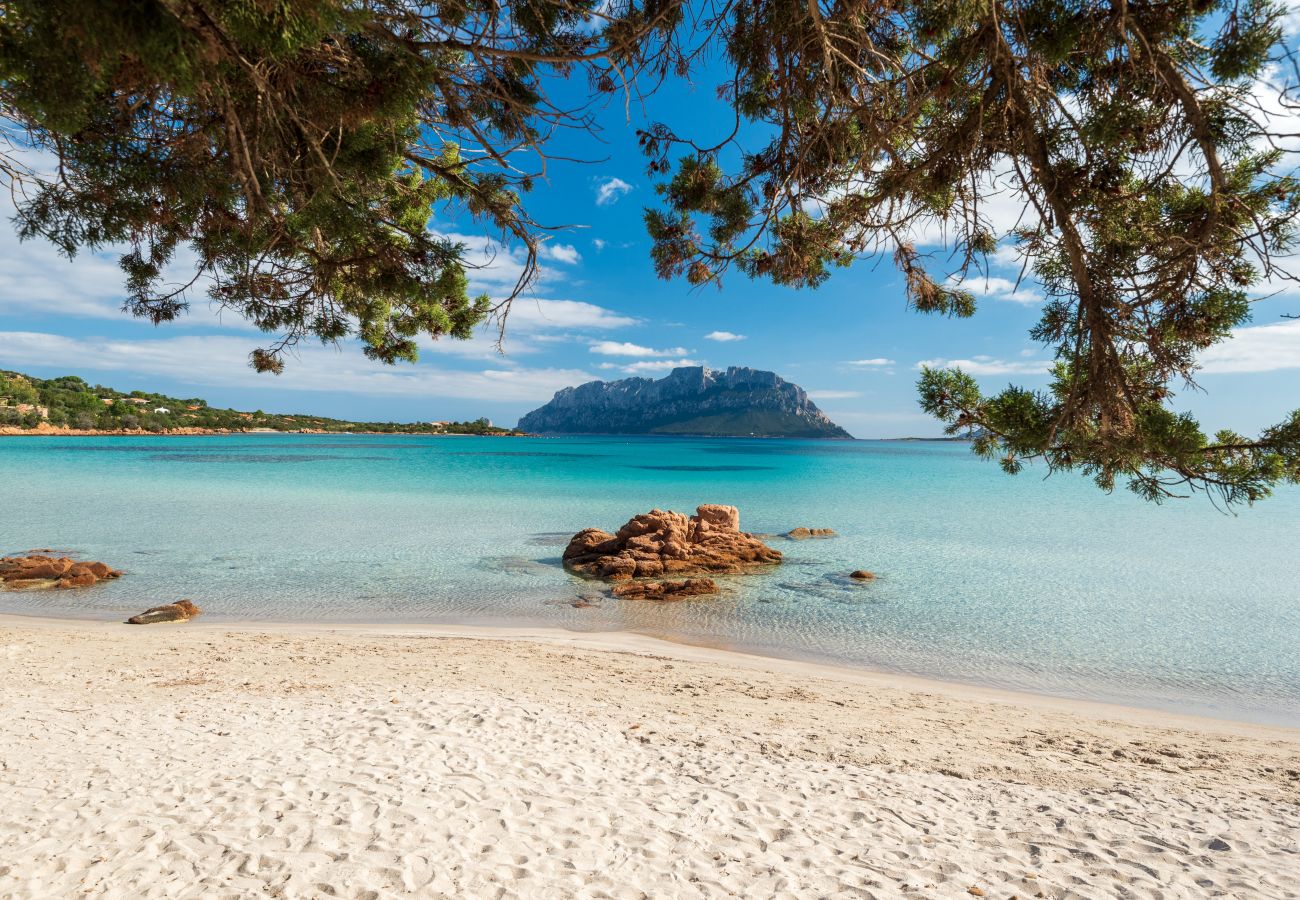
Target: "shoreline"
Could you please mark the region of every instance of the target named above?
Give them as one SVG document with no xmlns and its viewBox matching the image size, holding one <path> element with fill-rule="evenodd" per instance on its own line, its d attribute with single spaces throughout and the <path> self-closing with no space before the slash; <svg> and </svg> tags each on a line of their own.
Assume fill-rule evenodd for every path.
<svg viewBox="0 0 1300 900">
<path fill-rule="evenodd" d="M 577 630 L 554 626 L 526 625 L 464 625 L 435 623 L 363 622 L 310 622 L 197 618 L 186 622 L 137 627 L 115 620 L 0 612 L 0 628 L 26 626 L 38 629 L 80 628 L 93 631 L 135 633 L 153 630 L 285 635 L 290 637 L 333 636 L 464 639 L 504 643 L 523 642 L 617 654 L 669 656 L 687 662 L 722 665 L 782 675 L 820 678 L 869 687 L 886 687 L 944 696 L 956 700 L 1112 719 L 1135 724 L 1187 728 L 1216 733 L 1246 735 L 1300 741 L 1300 726 L 1289 726 L 1094 699 L 1070 697 L 1036 691 L 937 678 L 885 669 L 831 662 L 681 640 L 624 630 Z"/>
<path fill-rule="evenodd" d="M 0 897 L 340 896 L 674 896 L 832 896 L 1052 898 L 1227 896 L 1293 899 L 1300 826 L 1300 733 L 1022 696 L 667 643 L 637 635 L 400 626 L 279 626 L 220 623 L 146 626 L 0 616 L 0 791 Z"/>
<path fill-rule="evenodd" d="M 283 431 L 272 429 L 229 430 L 215 429 L 177 429 L 155 432 L 140 430 L 117 430 L 111 431 L 76 429 L 20 429 L 6 426 L 0 428 L 0 437 L 184 437 L 207 436 L 363 436 L 406 437 L 537 437 L 537 435 L 508 433 L 502 434 L 489 433 L 480 435 L 464 433 L 356 431 L 303 430 Z"/>
</svg>

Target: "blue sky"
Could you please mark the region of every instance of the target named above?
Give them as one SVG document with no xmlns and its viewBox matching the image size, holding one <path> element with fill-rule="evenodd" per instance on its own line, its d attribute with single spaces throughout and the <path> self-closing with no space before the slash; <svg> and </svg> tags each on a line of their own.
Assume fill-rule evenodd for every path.
<svg viewBox="0 0 1300 900">
<path fill-rule="evenodd" d="M 1027 336 L 1038 317 L 1041 296 L 1031 279 L 1015 286 L 1019 264 L 993 260 L 988 282 L 967 284 L 983 295 L 975 318 L 956 320 L 917 315 L 905 307 L 901 278 L 886 258 L 839 271 L 820 289 L 799 291 L 731 276 L 721 290 L 657 280 L 650 264 L 641 213 L 656 200 L 636 143 L 635 127 L 659 118 L 706 141 L 730 130 L 729 113 L 713 100 L 713 83 L 703 76 L 693 86 L 673 85 L 626 115 L 621 97 L 599 112 L 600 140 L 569 135 L 555 145 L 556 155 L 582 156 L 591 163 L 552 161 L 527 203 L 538 222 L 571 225 L 547 242 L 542 277 L 511 313 L 504 354 L 498 353 L 492 326 L 470 342 L 427 342 L 419 364 L 388 367 L 365 360 L 353 344 L 302 347 L 281 376 L 255 374 L 247 365 L 247 353 L 268 340 L 232 314 L 218 315 L 200 293 L 184 319 L 158 328 L 120 313 L 122 277 L 113 251 L 66 261 L 45 243 L 19 243 L 10 228 L 0 228 L 0 366 L 43 376 L 71 374 L 121 389 L 156 390 L 244 409 L 313 413 L 354 419 L 410 421 L 485 416 L 508 425 L 566 385 L 633 375 L 660 376 L 675 365 L 746 366 L 772 370 L 807 389 L 822 409 L 857 437 L 937 435 L 941 428 L 917 409 L 915 383 L 921 362 L 958 363 L 991 390 L 1011 383 L 1042 387 L 1050 355 Z M 1290 286 L 1256 305 L 1253 323 L 1207 358 L 1201 393 L 1183 391 L 1177 403 L 1198 413 L 1204 426 L 1256 431 L 1300 404 L 1300 322 L 1280 318 L 1300 311 L 1300 290 Z M 519 249 L 497 244 L 474 223 L 440 212 L 436 228 L 462 237 L 474 260 L 489 264 L 474 274 L 474 285 L 498 297 L 507 293 L 519 271 Z M 940 251 L 937 230 L 924 239 Z M 1010 197 L 1004 213 L 1015 221 Z M 12 215 L 5 198 L 0 214 Z"/>
</svg>

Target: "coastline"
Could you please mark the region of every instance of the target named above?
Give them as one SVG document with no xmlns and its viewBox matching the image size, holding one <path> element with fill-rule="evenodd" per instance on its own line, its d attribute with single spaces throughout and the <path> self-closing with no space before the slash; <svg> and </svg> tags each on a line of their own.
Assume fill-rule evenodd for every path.
<svg viewBox="0 0 1300 900">
<path fill-rule="evenodd" d="M 442 627 L 189 624 L 148 626 L 0 615 L 0 760 L 6 815 L 0 827 L 0 893 L 9 896 L 230 894 L 439 896 L 605 894 L 1075 897 L 1124 896 L 1292 896 L 1300 830 L 1300 732 L 1037 697 L 675 644 L 631 634 Z"/>
<path fill-rule="evenodd" d="M 508 433 L 504 434 L 488 433 L 479 435 L 456 432 L 441 433 L 408 431 L 404 432 L 364 431 L 295 430 L 257 429 L 239 430 L 192 428 L 182 428 L 153 432 L 140 429 L 130 430 L 90 430 L 51 426 L 35 429 L 22 429 L 4 425 L 0 430 L 0 437 L 186 437 L 195 436 L 316 435 L 345 436 L 468 437 L 536 437 L 536 435 Z"/>
<path fill-rule="evenodd" d="M 875 689 L 898 689 L 969 703 L 988 704 L 1142 725 L 1192 729 L 1205 732 L 1296 741 L 1300 753 L 1300 727 L 1079 697 L 965 681 L 951 680 L 891 670 L 676 639 L 630 630 L 579 630 L 555 626 L 500 624 L 465 625 L 445 623 L 277 621 L 200 617 L 186 622 L 166 624 L 154 631 L 191 631 L 206 634 L 264 634 L 300 638 L 419 638 L 538 644 L 602 653 L 670 657 L 693 663 L 731 667 L 789 677 L 825 679 Z M 58 630 L 64 628 L 131 635 L 150 630 L 115 619 L 0 612 L 0 632 L 7 627 Z"/>
</svg>

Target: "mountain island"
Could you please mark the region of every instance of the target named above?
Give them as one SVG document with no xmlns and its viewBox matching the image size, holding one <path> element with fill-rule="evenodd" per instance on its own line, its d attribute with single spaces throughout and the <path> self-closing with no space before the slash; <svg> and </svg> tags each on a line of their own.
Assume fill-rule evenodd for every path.
<svg viewBox="0 0 1300 900">
<path fill-rule="evenodd" d="M 850 435 L 821 412 L 803 389 L 771 372 L 733 366 L 723 371 L 696 366 L 676 368 L 660 380 L 638 377 L 609 382 L 595 381 L 558 391 L 550 402 L 522 417 L 517 428 L 530 433 L 575 434 L 642 434 L 824 438 L 849 439 Z"/>
</svg>

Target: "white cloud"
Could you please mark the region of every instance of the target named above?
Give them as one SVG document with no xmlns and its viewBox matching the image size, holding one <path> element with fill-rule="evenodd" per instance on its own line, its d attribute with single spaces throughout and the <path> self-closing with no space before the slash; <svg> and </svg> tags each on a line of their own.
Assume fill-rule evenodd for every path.
<svg viewBox="0 0 1300 900">
<path fill-rule="evenodd" d="M 592 241 L 593 245 L 598 252 L 603 251 L 607 245 L 607 243 L 604 239 L 598 238 L 594 238 Z"/>
<path fill-rule="evenodd" d="M 871 358 L 847 361 L 845 364 L 853 367 L 866 369 L 869 368 L 881 368 L 895 365 L 895 360 L 881 357 L 883 358 Z"/>
<path fill-rule="evenodd" d="M 524 272 L 527 259 L 526 250 L 520 246 L 505 245 L 488 235 L 435 231 L 435 235 L 462 245 L 464 261 L 472 292 L 507 295 L 515 289 Z M 539 264 L 534 286 L 563 281 L 565 275 L 550 267 Z M 539 251 L 539 259 L 553 259 L 553 250 L 545 249 L 549 245 L 543 244 Z"/>
<path fill-rule="evenodd" d="M 129 314 L 123 312 L 126 276 L 117 263 L 125 247 L 111 246 L 95 251 L 85 250 L 70 260 L 60 254 L 53 244 L 41 237 L 20 242 L 12 220 L 16 213 L 9 191 L 0 191 L 0 315 L 30 316 L 45 315 L 130 320 Z M 229 315 L 226 323 L 219 323 L 205 295 L 206 281 L 202 281 L 189 293 L 194 304 L 189 314 L 178 321 L 183 324 L 199 317 L 202 324 L 233 324 L 241 328 L 252 327 L 241 317 Z M 188 248 L 181 247 L 165 272 L 165 283 L 179 288 L 193 278 L 195 258 Z"/>
<path fill-rule="evenodd" d="M 615 204 L 620 198 L 633 190 L 634 186 L 616 177 L 609 177 L 602 180 L 597 186 L 596 205 L 601 206 Z"/>
<path fill-rule="evenodd" d="M 1012 302 L 1027 305 L 1039 304 L 1044 297 L 1037 292 L 1017 285 L 1014 281 L 999 277 L 974 274 L 962 281 L 958 276 L 951 276 L 948 281 L 950 287 L 963 289 L 979 297 L 985 297 L 1000 301 Z"/>
<path fill-rule="evenodd" d="M 848 390 L 809 390 L 806 395 L 815 400 L 826 400 L 847 399 L 856 398 L 861 396 L 861 392 Z"/>
<path fill-rule="evenodd" d="M 300 348 L 280 376 L 260 375 L 248 367 L 249 341 L 231 336 L 190 336 L 140 341 L 69 337 L 35 332 L 0 332 L 4 364 L 11 366 L 66 366 L 70 371 L 102 370 L 168 377 L 198 385 L 269 388 L 286 390 L 344 392 L 365 395 L 434 396 L 496 401 L 547 401 L 559 388 L 593 379 L 589 373 L 572 369 L 501 367 L 456 371 L 421 364 L 388 366 L 366 359 L 353 347 L 331 348 L 314 345 Z"/>
<path fill-rule="evenodd" d="M 704 336 L 705 339 L 720 342 L 731 342 L 745 340 L 747 336 L 726 331 L 713 331 Z"/>
<path fill-rule="evenodd" d="M 923 367 L 938 368 L 959 368 L 967 374 L 979 376 L 1003 375 L 1007 374 L 1046 375 L 1052 365 L 1051 361 L 1031 360 L 1017 361 L 998 359 L 984 354 L 968 359 L 934 359 L 922 360 L 915 365 L 918 370 Z"/>
<path fill-rule="evenodd" d="M 581 259 L 579 252 L 573 245 L 546 242 L 540 245 L 538 251 L 540 257 L 569 265 L 577 264 Z"/>
<path fill-rule="evenodd" d="M 691 352 L 685 348 L 680 347 L 665 349 L 656 349 L 627 342 L 619 342 L 607 340 L 593 342 L 590 346 L 590 352 L 608 356 L 649 357 L 658 357 L 681 356 Z"/>
<path fill-rule="evenodd" d="M 693 367 L 702 365 L 701 362 L 685 358 L 674 360 L 664 360 L 642 361 L 623 366 L 622 370 L 627 373 L 635 375 L 650 372 L 661 372 L 680 367 Z"/>
<path fill-rule="evenodd" d="M 639 324 L 639 320 L 584 301 L 544 299 L 521 297 L 512 302 L 507 322 L 508 331 L 518 330 L 528 332 L 544 329 L 614 329 Z"/>
<path fill-rule="evenodd" d="M 1204 372 L 1212 374 L 1261 372 L 1300 368 L 1300 320 L 1288 320 L 1271 324 L 1242 327 L 1234 330 L 1230 339 L 1207 349 L 1200 358 Z"/>
</svg>

